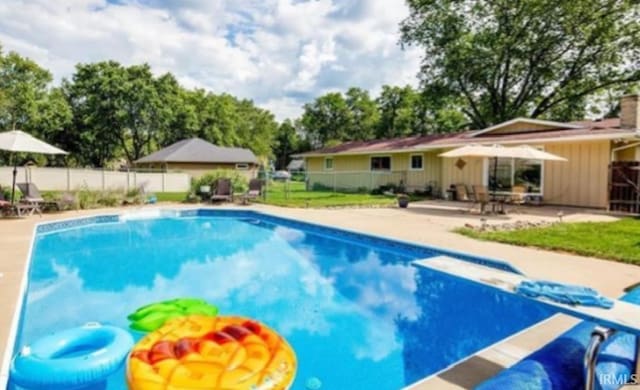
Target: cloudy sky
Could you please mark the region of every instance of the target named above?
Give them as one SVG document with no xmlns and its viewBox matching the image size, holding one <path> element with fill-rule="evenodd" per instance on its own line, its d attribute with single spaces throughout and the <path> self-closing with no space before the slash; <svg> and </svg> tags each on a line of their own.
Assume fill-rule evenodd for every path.
<svg viewBox="0 0 640 390">
<path fill-rule="evenodd" d="M 0 43 L 5 51 L 13 50 L 31 58 L 50 70 L 57 81 L 72 74 L 76 63 L 113 59 L 125 64 L 148 62 L 156 73 L 172 72 L 186 87 L 203 87 L 217 93 L 227 92 L 240 97 L 253 99 L 257 104 L 274 112 L 278 119 L 298 116 L 304 103 L 329 91 L 342 91 L 351 86 L 359 86 L 376 94 L 383 84 L 416 84 L 420 53 L 415 49 L 401 50 L 398 44 L 398 24 L 409 12 L 403 0 L 108 0 L 1 0 L 0 5 Z"/>
</svg>

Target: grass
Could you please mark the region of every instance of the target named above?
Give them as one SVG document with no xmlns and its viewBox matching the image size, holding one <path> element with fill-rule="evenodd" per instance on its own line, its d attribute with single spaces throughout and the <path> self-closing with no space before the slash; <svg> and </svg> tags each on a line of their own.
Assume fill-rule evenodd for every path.
<svg viewBox="0 0 640 390">
<path fill-rule="evenodd" d="M 305 183 L 292 181 L 287 184 L 280 182 L 272 182 L 268 185 L 266 200 L 258 199 L 256 201 L 268 204 L 286 207 L 330 207 L 353 206 L 386 206 L 393 205 L 397 202 L 395 196 L 373 195 L 366 193 L 342 193 L 327 191 L 305 191 Z M 285 190 L 288 185 L 288 191 Z"/>
<path fill-rule="evenodd" d="M 157 192 L 153 194 L 155 194 L 158 202 L 184 202 L 187 196 L 187 192 Z"/>
<path fill-rule="evenodd" d="M 525 229 L 513 231 L 481 232 L 466 228 L 455 229 L 459 233 L 477 239 L 494 241 L 516 245 L 536 247 L 550 250 L 566 252 L 587 256 L 613 260 L 640 265 L 640 220 L 629 218 L 611 222 L 560 223 L 549 227 Z"/>
</svg>

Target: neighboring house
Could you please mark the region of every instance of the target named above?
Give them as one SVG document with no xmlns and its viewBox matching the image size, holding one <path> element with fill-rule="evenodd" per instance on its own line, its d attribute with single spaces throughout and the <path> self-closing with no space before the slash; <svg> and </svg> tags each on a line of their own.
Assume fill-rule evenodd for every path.
<svg viewBox="0 0 640 390">
<path fill-rule="evenodd" d="M 288 172 L 300 172 L 305 170 L 305 163 L 304 159 L 294 159 L 289 162 L 289 163 L 286 168 Z"/>
<path fill-rule="evenodd" d="M 500 145 L 511 146 L 526 144 L 566 158 L 569 162 L 546 162 L 515 159 L 502 159 L 498 160 L 497 181 L 500 192 L 509 192 L 514 185 L 525 185 L 529 194 L 542 196 L 544 203 L 601 208 L 609 208 L 610 163 L 614 161 L 640 161 L 640 101 L 638 95 L 622 96 L 620 118 L 580 121 L 567 123 L 523 118 L 517 118 L 485 129 L 444 135 L 432 135 L 382 140 L 350 142 L 297 155 L 305 159 L 310 188 L 318 185 L 340 189 L 373 188 L 390 183 L 405 185 L 408 190 L 419 190 L 429 186 L 445 191 L 451 184 L 489 185 L 489 171 L 493 172 L 493 159 L 481 158 L 466 158 L 456 159 L 438 157 L 440 153 L 468 144 Z"/>
<path fill-rule="evenodd" d="M 134 162 L 137 168 L 145 168 L 164 171 L 165 172 L 176 171 L 188 173 L 193 177 L 198 177 L 209 171 L 217 169 L 228 169 L 240 171 L 250 178 L 255 177 L 259 164 L 257 159 L 251 150 L 242 148 L 220 147 L 199 138 L 192 138 L 177 142 L 140 159 Z"/>
</svg>

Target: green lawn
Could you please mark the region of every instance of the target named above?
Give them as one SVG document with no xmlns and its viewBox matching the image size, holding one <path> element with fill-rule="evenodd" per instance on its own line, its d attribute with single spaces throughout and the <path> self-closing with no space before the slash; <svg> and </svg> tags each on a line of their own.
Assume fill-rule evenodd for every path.
<svg viewBox="0 0 640 390">
<path fill-rule="evenodd" d="M 393 196 L 377 195 L 372 195 L 365 193 L 341 193 L 325 191 L 306 191 L 304 182 L 290 182 L 286 184 L 282 182 L 272 182 L 268 185 L 266 200 L 258 199 L 256 201 L 278 206 L 291 207 L 334 207 L 364 205 L 374 205 L 387 206 L 396 204 L 396 198 Z M 288 191 L 285 190 L 288 185 Z"/>
<path fill-rule="evenodd" d="M 466 228 L 457 229 L 456 232 L 478 239 L 496 241 L 515 245 L 539 247 L 545 249 L 567 252 L 588 256 L 608 259 L 640 265 L 640 219 L 627 218 L 613 222 L 563 223 L 549 227 L 525 229 L 515 231 L 479 232 Z"/>
<path fill-rule="evenodd" d="M 182 202 L 186 200 L 187 194 L 186 192 L 157 192 L 155 194 L 157 198 L 158 202 Z"/>
</svg>

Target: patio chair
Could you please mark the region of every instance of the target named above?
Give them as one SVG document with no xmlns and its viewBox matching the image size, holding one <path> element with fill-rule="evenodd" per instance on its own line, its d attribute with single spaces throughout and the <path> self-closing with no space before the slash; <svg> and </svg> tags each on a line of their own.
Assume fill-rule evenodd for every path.
<svg viewBox="0 0 640 390">
<path fill-rule="evenodd" d="M 516 210 L 519 210 L 518 206 L 522 206 L 527 203 L 526 190 L 525 186 L 517 185 L 512 187 L 511 191 L 511 195 L 508 200 L 509 204 L 516 206 Z"/>
<path fill-rule="evenodd" d="M 0 186 L 0 216 L 6 216 L 15 215 L 21 217 L 24 215 L 31 215 L 36 211 L 41 217 L 41 213 L 39 208 L 35 206 L 27 204 L 13 203 L 13 204 L 4 197 L 4 192 Z"/>
<path fill-rule="evenodd" d="M 16 185 L 19 189 L 22 194 L 21 202 L 24 204 L 29 204 L 37 207 L 39 213 L 42 209 L 46 210 L 54 208 L 55 210 L 60 211 L 63 209 L 63 203 L 67 203 L 69 201 L 56 201 L 58 200 L 49 201 L 45 200 L 41 194 L 37 186 L 33 183 L 17 183 Z M 70 199 L 69 197 L 64 199 Z"/>
<path fill-rule="evenodd" d="M 248 203 L 250 199 L 255 199 L 259 197 L 262 193 L 263 180 L 259 179 L 251 179 L 249 183 L 249 188 L 247 192 L 242 196 L 243 204 L 247 204 Z"/>
<path fill-rule="evenodd" d="M 468 201 L 471 199 L 468 193 L 466 185 L 462 184 L 455 185 L 456 200 L 461 201 Z"/>
<path fill-rule="evenodd" d="M 213 191 L 211 197 L 211 201 L 228 201 L 233 202 L 233 189 L 232 184 L 230 179 L 226 178 L 221 178 L 216 180 L 216 182 L 212 185 Z"/>
<path fill-rule="evenodd" d="M 480 213 L 484 213 L 487 205 L 490 204 L 490 198 L 489 193 L 486 186 L 482 185 L 473 185 L 473 204 L 469 210 L 470 211 L 474 209 L 476 205 L 480 205 Z"/>
</svg>

